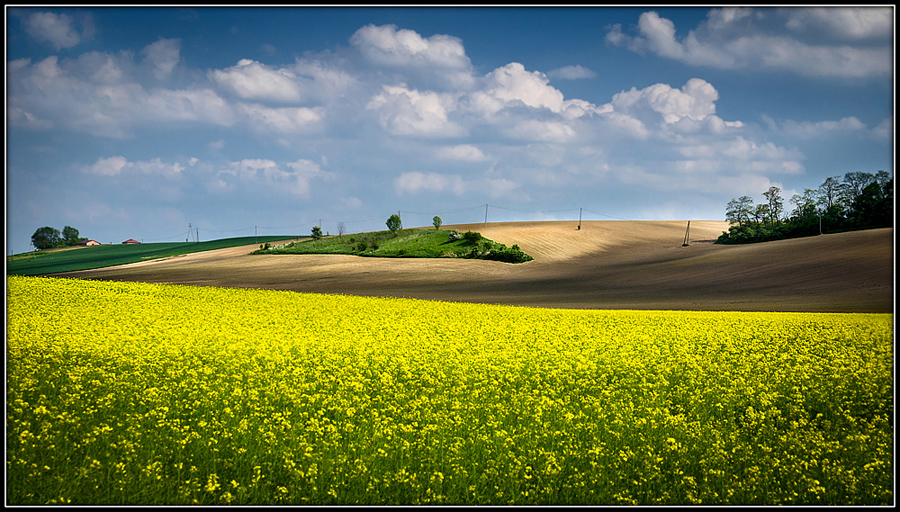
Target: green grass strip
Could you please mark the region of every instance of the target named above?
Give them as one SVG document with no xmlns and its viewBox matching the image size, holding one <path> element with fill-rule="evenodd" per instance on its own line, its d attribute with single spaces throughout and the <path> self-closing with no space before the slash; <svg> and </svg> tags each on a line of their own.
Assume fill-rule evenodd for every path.
<svg viewBox="0 0 900 512">
<path fill-rule="evenodd" d="M 470 231 L 462 234 L 455 230 L 424 229 L 403 229 L 395 234 L 389 231 L 384 231 L 309 239 L 257 250 L 252 254 L 338 254 L 379 257 L 442 258 L 468 258 L 493 260 L 511 263 L 521 263 L 534 259 L 522 251 L 517 245 L 510 247 L 483 237 L 480 233 Z"/>
<path fill-rule="evenodd" d="M 289 235 L 240 237 L 198 242 L 166 242 L 160 243 L 103 245 L 80 248 L 62 251 L 40 251 L 7 257 L 7 275 L 33 276 L 101 268 L 205 251 L 259 243 L 280 241 L 297 237 Z"/>
</svg>

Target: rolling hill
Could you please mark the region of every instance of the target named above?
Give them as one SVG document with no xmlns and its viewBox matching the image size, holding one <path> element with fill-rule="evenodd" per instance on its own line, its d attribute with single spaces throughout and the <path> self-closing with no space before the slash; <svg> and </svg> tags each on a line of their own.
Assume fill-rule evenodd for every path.
<svg viewBox="0 0 900 512">
<path fill-rule="evenodd" d="M 94 270 L 54 274 L 63 277 L 290 290 L 305 292 L 404 297 L 438 300 L 566 308 L 859 312 L 893 312 L 893 229 L 887 228 L 736 246 L 716 245 L 712 241 L 728 227 L 725 221 L 691 221 L 691 244 L 683 247 L 687 221 L 588 221 L 578 231 L 576 223 L 550 221 L 497 223 L 448 226 L 441 228 L 480 231 L 485 237 L 510 246 L 516 243 L 535 260 L 519 264 L 463 259 L 389 259 L 339 255 L 249 255 L 255 244 Z"/>
</svg>

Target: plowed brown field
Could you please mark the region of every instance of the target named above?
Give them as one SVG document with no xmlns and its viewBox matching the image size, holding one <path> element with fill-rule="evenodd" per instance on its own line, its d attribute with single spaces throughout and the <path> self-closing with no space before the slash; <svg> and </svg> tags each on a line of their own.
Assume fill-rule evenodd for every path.
<svg viewBox="0 0 900 512">
<path fill-rule="evenodd" d="M 725 246 L 711 243 L 729 226 L 723 221 L 690 221 L 691 245 L 683 246 L 687 221 L 588 221 L 578 231 L 576 222 L 547 222 L 446 225 L 442 229 L 473 230 L 506 245 L 518 244 L 534 261 L 518 264 L 462 259 L 401 259 L 330 255 L 248 255 L 257 246 L 244 246 L 96 270 L 56 274 L 63 277 L 233 287 L 290 290 L 306 292 L 405 297 L 453 301 L 570 308 L 858 312 L 893 312 L 893 229 L 877 229 L 747 245 Z"/>
</svg>

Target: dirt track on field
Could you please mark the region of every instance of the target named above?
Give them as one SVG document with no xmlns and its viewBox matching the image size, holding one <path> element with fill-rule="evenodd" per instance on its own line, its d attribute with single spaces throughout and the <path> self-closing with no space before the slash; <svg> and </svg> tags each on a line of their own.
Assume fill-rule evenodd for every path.
<svg viewBox="0 0 900 512">
<path fill-rule="evenodd" d="M 553 221 L 445 226 L 441 229 L 473 230 L 505 245 L 517 244 L 535 260 L 522 264 L 460 259 L 373 258 L 338 255 L 249 255 L 257 246 L 244 246 L 101 269 L 57 274 L 62 277 L 195 285 L 290 290 L 305 292 L 404 297 L 451 301 L 570 308 L 858 312 L 893 312 L 893 229 L 887 228 L 736 246 L 713 245 L 712 241 L 728 227 L 724 221 L 690 221 L 691 245 L 683 246 L 687 221 L 588 221 L 578 230 L 577 223 Z"/>
</svg>

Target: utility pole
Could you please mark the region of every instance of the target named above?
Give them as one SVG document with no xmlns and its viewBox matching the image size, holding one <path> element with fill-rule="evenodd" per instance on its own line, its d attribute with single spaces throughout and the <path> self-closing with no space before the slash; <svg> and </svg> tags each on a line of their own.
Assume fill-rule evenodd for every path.
<svg viewBox="0 0 900 512">
<path fill-rule="evenodd" d="M 485 207 L 485 218 L 484 225 L 486 226 L 488 214 L 488 204 L 486 204 Z"/>
<path fill-rule="evenodd" d="M 690 221 L 688 221 L 686 234 L 685 237 L 684 241 L 683 246 L 689 246 L 690 234 L 689 236 L 690 228 Z"/>
<path fill-rule="evenodd" d="M 582 212 L 583 208 L 580 208 L 579 219 L 578 230 L 581 230 L 582 222 Z"/>
<path fill-rule="evenodd" d="M 196 242 L 198 243 L 200 242 L 199 237 L 199 227 L 197 227 L 196 230 Z"/>
<path fill-rule="evenodd" d="M 255 231 L 255 243 L 258 243 L 258 226 L 256 226 L 254 227 Z"/>
</svg>

